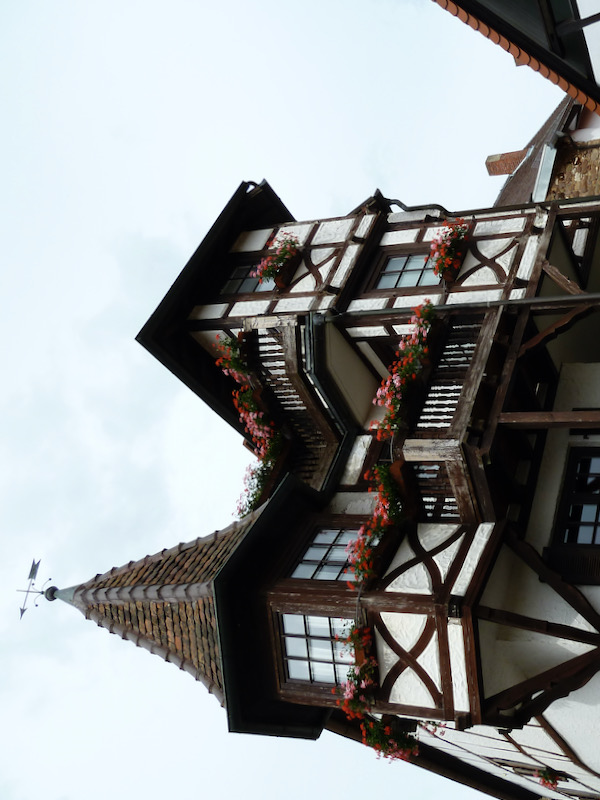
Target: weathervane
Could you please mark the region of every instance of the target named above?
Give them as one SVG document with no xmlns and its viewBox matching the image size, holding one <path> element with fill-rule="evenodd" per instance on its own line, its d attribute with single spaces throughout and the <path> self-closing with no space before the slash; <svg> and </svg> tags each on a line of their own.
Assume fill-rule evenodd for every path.
<svg viewBox="0 0 600 800">
<path fill-rule="evenodd" d="M 21 620 L 27 608 L 27 603 L 30 594 L 39 595 L 44 595 L 45 593 L 43 589 L 42 590 L 34 589 L 35 581 L 40 563 L 39 559 L 36 563 L 35 558 L 32 563 L 28 577 L 29 583 L 27 589 L 20 589 L 16 590 L 26 595 L 22 606 L 19 610 Z M 33 603 L 35 608 L 38 604 L 38 599 Z M 50 577 L 45 583 L 51 581 Z"/>
</svg>

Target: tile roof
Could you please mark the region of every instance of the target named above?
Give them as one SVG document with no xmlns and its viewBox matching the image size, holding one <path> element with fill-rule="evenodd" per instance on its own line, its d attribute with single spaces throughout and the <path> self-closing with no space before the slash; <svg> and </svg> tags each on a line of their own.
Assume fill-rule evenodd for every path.
<svg viewBox="0 0 600 800">
<path fill-rule="evenodd" d="M 224 685 L 214 595 L 214 579 L 261 513 L 260 509 L 245 519 L 207 537 L 202 537 L 113 569 L 73 588 L 59 593 L 87 617 L 103 627 L 175 664 L 201 682 L 224 704 Z"/>
</svg>

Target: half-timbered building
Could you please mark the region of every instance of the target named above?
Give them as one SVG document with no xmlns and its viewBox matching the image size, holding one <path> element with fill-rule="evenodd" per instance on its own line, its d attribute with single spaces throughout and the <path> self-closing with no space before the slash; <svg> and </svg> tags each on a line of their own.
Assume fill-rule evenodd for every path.
<svg viewBox="0 0 600 800">
<path fill-rule="evenodd" d="M 357 656 L 338 640 L 351 623 L 372 632 L 371 653 L 377 664 L 376 687 L 366 719 L 382 720 L 398 735 L 419 740 L 409 758 L 419 765 L 502 798 L 600 797 L 600 752 L 597 737 L 600 708 L 600 314 L 599 199 L 551 196 L 551 176 L 542 199 L 515 190 L 511 204 L 453 214 L 436 205 L 413 208 L 375 193 L 348 214 L 332 219 L 296 221 L 268 183 L 242 183 L 138 337 L 147 349 L 247 439 L 251 438 L 231 399 L 239 384 L 217 364 L 216 337 L 239 341 L 246 381 L 282 441 L 257 507 L 227 529 L 125 565 L 71 589 L 49 591 L 79 608 L 88 618 L 172 662 L 205 684 L 225 707 L 231 730 L 316 739 L 324 728 L 360 740 L 360 720 L 346 719 L 334 694 Z M 372 428 L 385 411 L 372 401 L 415 323 L 413 309 L 429 301 L 434 309 L 426 358 L 403 402 L 403 418 L 393 437 L 381 440 Z M 402 507 L 401 518 L 388 526 L 378 542 L 372 572 L 360 582 L 348 572 L 348 549 L 379 501 L 366 476 L 376 465 L 389 465 Z M 459 216 L 468 230 L 455 280 L 435 275 L 430 244 Z M 252 273 L 288 233 L 299 243 L 287 275 L 260 282 Z M 573 121 L 571 103 L 533 146 L 537 147 Z M 541 172 L 544 158 L 530 158 L 518 168 Z"/>
</svg>

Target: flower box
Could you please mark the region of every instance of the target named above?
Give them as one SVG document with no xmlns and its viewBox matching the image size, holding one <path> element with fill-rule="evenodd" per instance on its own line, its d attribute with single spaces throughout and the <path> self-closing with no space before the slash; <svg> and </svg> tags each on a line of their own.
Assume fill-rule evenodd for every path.
<svg viewBox="0 0 600 800">
<path fill-rule="evenodd" d="M 291 282 L 302 260 L 302 251 L 298 250 L 279 270 L 273 278 L 278 289 L 282 290 L 287 288 Z"/>
</svg>

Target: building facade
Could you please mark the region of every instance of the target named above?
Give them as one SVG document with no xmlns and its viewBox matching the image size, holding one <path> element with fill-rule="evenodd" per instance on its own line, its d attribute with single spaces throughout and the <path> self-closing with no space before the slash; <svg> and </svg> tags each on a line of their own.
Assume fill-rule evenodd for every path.
<svg viewBox="0 0 600 800">
<path fill-rule="evenodd" d="M 568 160 L 554 159 L 547 178 L 542 150 L 568 130 L 577 135 L 579 116 L 568 102 L 527 148 L 507 182 L 501 206 L 452 214 L 438 206 L 408 208 L 377 193 L 344 217 L 297 222 L 267 183 L 242 183 L 137 339 L 257 449 L 256 419 L 279 444 L 263 458 L 269 466 L 244 517 L 225 530 L 118 568 L 71 589 L 50 591 L 102 626 L 169 660 L 201 681 L 225 707 L 232 731 L 317 738 L 324 727 L 360 741 L 366 724 L 381 723 L 407 759 L 501 798 L 600 797 L 600 756 L 595 739 L 600 702 L 600 316 L 599 198 L 569 195 L 558 188 Z M 349 718 L 342 712 L 348 669 L 371 664 L 361 716 Z M 387 406 L 373 404 L 382 382 L 393 392 L 396 364 L 419 351 L 402 384 L 391 436 L 386 428 Z M 452 224 L 461 230 L 454 273 L 439 269 L 431 243 L 443 241 Z M 274 281 L 252 275 L 287 240 L 295 243 Z M 386 474 L 393 483 L 394 515 L 381 507 L 386 494 L 373 476 Z M 373 551 L 353 570 L 353 543 L 365 538 L 365 525 Z M 234 342 L 237 371 L 215 348 L 215 340 Z M 353 625 L 365 640 L 353 647 L 342 642 Z M 239 392 L 252 396 L 253 422 Z M 531 182 L 545 197 L 531 201 Z"/>
</svg>

